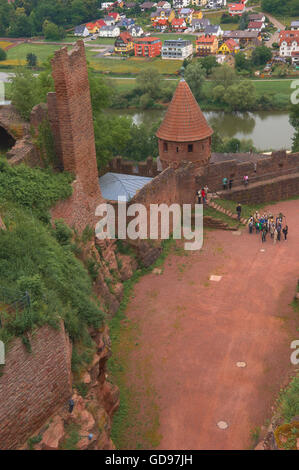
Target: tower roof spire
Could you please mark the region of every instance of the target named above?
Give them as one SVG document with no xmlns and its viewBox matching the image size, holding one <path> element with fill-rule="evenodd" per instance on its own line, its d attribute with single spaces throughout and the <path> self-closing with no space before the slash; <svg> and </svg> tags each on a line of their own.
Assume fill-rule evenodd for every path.
<svg viewBox="0 0 299 470">
<path fill-rule="evenodd" d="M 212 135 L 213 131 L 209 126 L 186 81 L 183 78 L 178 84 L 171 102 L 168 108 L 164 119 L 156 134 L 158 138 L 165 140 L 177 142 L 189 142 L 202 140 Z"/>
</svg>

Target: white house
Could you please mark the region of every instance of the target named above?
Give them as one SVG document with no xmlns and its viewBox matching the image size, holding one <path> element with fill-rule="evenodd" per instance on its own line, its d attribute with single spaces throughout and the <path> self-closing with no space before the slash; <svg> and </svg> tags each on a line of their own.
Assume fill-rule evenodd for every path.
<svg viewBox="0 0 299 470">
<path fill-rule="evenodd" d="M 101 4 L 101 9 L 104 10 L 108 9 L 109 7 L 113 5 L 113 2 L 105 2 Z"/>
<path fill-rule="evenodd" d="M 221 25 L 207 25 L 204 30 L 204 33 L 207 35 L 215 35 L 217 38 L 222 36 L 223 35 L 223 31 L 220 26 Z"/>
<path fill-rule="evenodd" d="M 144 35 L 144 31 L 143 31 L 142 27 L 141 27 L 137 25 L 133 24 L 133 25 L 128 26 L 127 30 L 131 35 L 133 37 L 142 37 Z"/>
<path fill-rule="evenodd" d="M 191 0 L 173 0 L 173 7 L 174 9 L 178 9 L 185 8 L 189 6 L 191 2 Z"/>
<path fill-rule="evenodd" d="M 193 46 L 191 41 L 183 39 L 176 40 L 165 40 L 164 44 L 163 44 L 161 53 L 162 59 L 169 59 L 184 60 L 185 58 L 192 57 L 193 53 Z"/>
<path fill-rule="evenodd" d="M 157 8 L 170 9 L 171 9 L 171 3 L 170 3 L 167 1 L 160 1 L 159 3 L 158 1 Z"/>
<path fill-rule="evenodd" d="M 104 17 L 104 21 L 108 27 L 109 26 L 115 25 L 116 22 L 113 16 L 107 15 L 109 16 L 106 16 Z"/>
<path fill-rule="evenodd" d="M 80 26 L 76 26 L 74 30 L 74 35 L 78 37 L 85 37 L 89 36 L 89 31 L 86 26 L 87 25 L 78 25 Z"/>
<path fill-rule="evenodd" d="M 118 37 L 120 34 L 120 28 L 117 26 L 113 25 L 111 26 L 104 26 L 100 29 L 99 36 L 102 37 Z"/>
<path fill-rule="evenodd" d="M 283 57 L 291 57 L 293 52 L 298 52 L 299 50 L 299 31 L 285 30 L 280 32 L 280 43 L 279 41 L 280 49 L 280 56 Z"/>
</svg>

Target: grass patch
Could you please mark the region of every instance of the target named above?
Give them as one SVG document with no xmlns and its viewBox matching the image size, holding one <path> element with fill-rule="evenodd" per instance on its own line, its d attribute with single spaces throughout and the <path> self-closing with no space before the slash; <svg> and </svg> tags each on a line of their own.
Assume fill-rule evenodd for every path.
<svg viewBox="0 0 299 470">
<path fill-rule="evenodd" d="M 137 74 L 142 71 L 151 68 L 155 68 L 163 75 L 172 75 L 177 74 L 182 65 L 182 61 L 178 60 L 169 60 L 158 58 L 151 58 L 153 59 L 129 57 L 125 59 L 107 58 L 99 58 L 95 56 L 99 53 L 86 49 L 87 58 L 90 62 L 90 64 L 95 70 L 107 73 L 122 75 Z"/>
<path fill-rule="evenodd" d="M 222 221 L 228 224 L 228 226 L 234 228 L 239 226 L 239 225 L 238 221 L 233 219 L 225 214 L 222 213 L 211 207 L 205 206 L 204 207 L 204 216 L 208 216 Z M 218 203 L 218 198 L 217 201 Z"/>
<path fill-rule="evenodd" d="M 53 55 L 55 50 L 59 49 L 59 45 L 45 44 L 41 44 L 23 43 L 12 48 L 7 51 L 7 60 L 0 63 L 3 65 L 16 65 L 14 66 L 23 65 L 26 63 L 26 57 L 28 53 L 32 53 L 36 55 L 38 60 L 38 65 L 40 65 L 48 59 L 48 57 Z"/>
<path fill-rule="evenodd" d="M 251 214 L 252 216 L 257 209 L 258 211 L 264 207 L 265 207 L 266 203 L 262 203 L 264 204 L 258 204 L 253 206 L 249 205 L 242 205 L 242 217 L 248 219 Z M 215 200 L 216 203 L 222 207 L 229 210 L 234 214 L 236 214 L 236 210 L 237 202 L 220 198 Z M 268 202 L 267 205 L 269 204 Z"/>
</svg>

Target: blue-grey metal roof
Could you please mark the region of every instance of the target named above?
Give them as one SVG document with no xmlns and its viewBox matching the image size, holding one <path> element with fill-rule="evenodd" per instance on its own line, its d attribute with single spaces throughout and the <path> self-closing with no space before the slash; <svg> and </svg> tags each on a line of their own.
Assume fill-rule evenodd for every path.
<svg viewBox="0 0 299 470">
<path fill-rule="evenodd" d="M 119 196 L 125 197 L 128 202 L 136 193 L 139 190 L 149 182 L 153 179 L 152 178 L 132 175 L 113 173 L 109 172 L 99 178 L 99 182 L 102 195 L 105 199 L 113 201 L 117 201 Z"/>
</svg>

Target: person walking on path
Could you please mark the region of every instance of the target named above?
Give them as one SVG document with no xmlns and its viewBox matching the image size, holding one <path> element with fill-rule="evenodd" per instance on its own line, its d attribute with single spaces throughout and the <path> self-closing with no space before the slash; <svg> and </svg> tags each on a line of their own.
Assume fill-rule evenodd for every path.
<svg viewBox="0 0 299 470">
<path fill-rule="evenodd" d="M 224 191 L 225 190 L 227 189 L 227 185 L 228 181 L 226 177 L 224 177 L 222 181 Z"/>
<path fill-rule="evenodd" d="M 208 200 L 208 193 L 209 189 L 207 185 L 205 185 L 204 188 L 205 193 L 206 201 Z"/>
<path fill-rule="evenodd" d="M 273 242 L 275 246 L 278 237 L 278 233 L 276 227 L 274 230 L 274 238 L 273 236 L 274 240 Z"/>
<path fill-rule="evenodd" d="M 266 238 L 267 232 L 265 225 L 262 230 L 262 242 L 266 242 Z"/>
<path fill-rule="evenodd" d="M 197 201 L 198 199 L 197 203 L 200 204 L 201 204 L 201 190 L 198 190 L 196 194 L 197 194 Z"/>
<path fill-rule="evenodd" d="M 203 187 L 201 191 L 201 195 L 203 202 L 204 205 L 206 202 L 206 193 Z"/>
<path fill-rule="evenodd" d="M 250 234 L 254 233 L 253 232 L 253 226 L 254 224 L 253 217 L 251 216 L 248 223 L 249 231 Z"/>
<path fill-rule="evenodd" d="M 282 232 L 283 231 L 284 236 L 284 240 L 287 240 L 288 230 L 288 226 L 287 225 L 283 228 Z"/>
<path fill-rule="evenodd" d="M 229 180 L 229 190 L 233 189 L 232 188 L 233 183 L 233 179 L 231 177 Z"/>
<path fill-rule="evenodd" d="M 278 232 L 277 239 L 279 242 L 281 239 L 281 226 L 282 225 L 278 224 L 277 229 L 277 234 Z"/>
<path fill-rule="evenodd" d="M 237 215 L 238 217 L 239 222 L 241 217 L 242 208 L 240 203 L 239 202 L 236 208 Z"/>
</svg>

